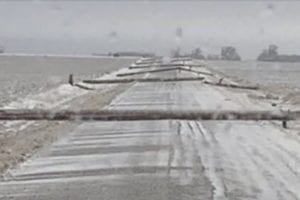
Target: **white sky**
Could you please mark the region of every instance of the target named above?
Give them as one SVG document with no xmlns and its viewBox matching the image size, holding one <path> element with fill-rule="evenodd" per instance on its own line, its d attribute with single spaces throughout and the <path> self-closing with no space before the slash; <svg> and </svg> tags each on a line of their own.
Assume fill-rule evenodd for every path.
<svg viewBox="0 0 300 200">
<path fill-rule="evenodd" d="M 283 53 L 295 53 L 300 54 L 300 2 L 294 1 L 188 1 L 81 1 L 50 1 L 36 0 L 34 1 L 0 1 L 0 44 L 4 45 L 9 52 L 37 53 L 82 53 L 87 54 L 95 52 L 103 52 L 125 50 L 154 51 L 165 54 L 169 53 L 170 49 L 180 45 L 183 51 L 188 51 L 199 46 L 204 52 L 219 53 L 221 45 L 234 45 L 243 58 L 255 58 L 268 44 L 273 43 L 279 45 L 279 51 Z M 175 32 L 178 27 L 182 27 L 183 33 L 181 40 L 176 37 Z"/>
</svg>

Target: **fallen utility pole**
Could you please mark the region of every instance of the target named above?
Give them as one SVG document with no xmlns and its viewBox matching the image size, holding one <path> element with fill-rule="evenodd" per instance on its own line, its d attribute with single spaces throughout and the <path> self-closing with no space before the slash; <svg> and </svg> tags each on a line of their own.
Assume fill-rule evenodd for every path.
<svg viewBox="0 0 300 200">
<path fill-rule="evenodd" d="M 160 64 L 163 62 L 161 61 L 150 61 L 152 62 L 148 61 L 150 62 L 139 62 L 134 64 L 138 66 L 143 65 L 147 65 Z"/>
<path fill-rule="evenodd" d="M 191 72 L 195 73 L 200 74 L 211 76 L 213 76 L 213 74 L 208 72 L 199 71 L 185 68 L 183 67 L 181 67 L 180 70 L 185 71 Z"/>
<path fill-rule="evenodd" d="M 132 69 L 138 69 L 149 68 L 157 66 L 154 64 L 152 65 L 142 65 L 130 66 L 127 68 Z"/>
<path fill-rule="evenodd" d="M 82 89 L 89 90 L 97 90 L 95 88 L 91 88 L 87 86 L 81 84 L 75 83 L 77 84 L 72 85 Z"/>
<path fill-rule="evenodd" d="M 95 88 L 91 88 L 87 86 L 77 83 L 75 83 L 73 74 L 70 74 L 69 77 L 68 83 L 72 86 L 87 90 L 95 90 Z"/>
<path fill-rule="evenodd" d="M 157 69 L 141 71 L 135 72 L 125 73 L 117 74 L 118 77 L 125 76 L 136 75 L 148 73 L 155 73 L 168 71 L 179 70 L 193 72 L 193 71 L 180 67 L 170 67 L 172 68 Z M 196 70 L 197 74 L 209 75 L 213 75 L 211 74 L 206 72 L 197 71 Z"/>
<path fill-rule="evenodd" d="M 70 74 L 69 77 L 68 83 L 73 86 L 74 84 L 74 79 L 73 74 Z"/>
<path fill-rule="evenodd" d="M 153 73 L 162 72 L 176 70 L 180 69 L 177 67 L 171 67 L 173 68 L 158 69 L 151 70 L 141 71 L 136 72 L 126 73 L 117 74 L 118 77 L 125 76 L 136 75 L 148 73 Z"/>
<path fill-rule="evenodd" d="M 161 64 L 156 66 L 161 67 L 169 67 L 176 66 L 180 67 L 185 66 L 197 67 L 201 67 L 204 65 L 195 64 L 191 64 L 177 63 L 172 63 L 168 64 Z"/>
<path fill-rule="evenodd" d="M 93 84 L 106 84 L 119 83 L 123 83 L 140 82 L 169 82 L 186 81 L 200 81 L 204 80 L 204 77 L 184 77 L 180 78 L 140 78 L 122 79 L 115 79 L 97 80 L 85 80 L 81 81 L 84 83 Z"/>
<path fill-rule="evenodd" d="M 159 110 L 120 110 L 82 110 L 78 111 L 64 110 L 57 111 L 45 110 L 28 110 L 10 109 L 5 110 L 0 110 L 0 120 L 47 120 L 54 121 L 52 120 L 71 121 L 118 121 L 141 120 L 244 120 L 276 120 L 280 121 L 299 120 L 300 118 L 300 111 L 279 112 L 263 111 L 185 111 L 175 110 L 171 111 Z"/>
<path fill-rule="evenodd" d="M 203 67 L 203 65 L 195 64 L 182 64 L 178 63 L 170 64 L 162 64 L 152 63 L 154 64 L 150 64 L 146 65 L 147 64 L 133 66 L 129 66 L 129 69 L 147 68 L 156 67 Z"/>
<path fill-rule="evenodd" d="M 205 84 L 217 86 L 228 87 L 232 88 L 245 89 L 253 90 L 257 90 L 260 88 L 257 86 L 244 86 L 232 84 L 228 84 L 220 82 L 216 83 L 207 81 L 202 82 Z"/>
</svg>

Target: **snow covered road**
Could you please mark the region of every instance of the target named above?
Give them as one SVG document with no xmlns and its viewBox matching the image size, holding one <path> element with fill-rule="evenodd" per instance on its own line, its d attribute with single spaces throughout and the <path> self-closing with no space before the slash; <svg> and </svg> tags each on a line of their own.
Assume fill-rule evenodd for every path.
<svg viewBox="0 0 300 200">
<path fill-rule="evenodd" d="M 124 121 L 122 122 L 91 122 L 83 123 L 79 128 L 15 169 L 9 170 L 4 181 L 0 183 L 0 199 L 102 199 L 129 200 L 149 199 L 154 200 L 168 199 L 172 200 L 193 199 L 275 199 L 294 200 L 300 199 L 300 140 L 292 133 L 271 122 L 213 121 L 206 122 L 196 121 Z M 274 109 L 270 103 L 255 101 L 249 99 L 246 92 L 241 91 L 237 92 L 221 88 L 206 85 L 196 82 L 137 83 L 120 95 L 115 98 L 108 108 L 113 109 L 182 109 L 186 110 L 201 109 L 261 110 Z M 185 76 L 186 72 L 181 72 L 178 76 Z"/>
</svg>

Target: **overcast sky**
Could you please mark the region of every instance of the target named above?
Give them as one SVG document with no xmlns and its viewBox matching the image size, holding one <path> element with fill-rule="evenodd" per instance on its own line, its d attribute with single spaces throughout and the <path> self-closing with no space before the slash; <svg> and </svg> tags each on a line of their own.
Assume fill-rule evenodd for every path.
<svg viewBox="0 0 300 200">
<path fill-rule="evenodd" d="M 188 51 L 199 46 L 205 53 L 219 53 L 221 45 L 234 45 L 243 58 L 256 58 L 263 48 L 272 43 L 277 44 L 281 53 L 293 53 L 300 54 L 300 2 L 294 1 L 194 1 L 90 1 L 53 1 L 35 0 L 33 1 L 0 1 L 0 43 L 6 48 L 7 52 L 29 53 L 82 54 L 99 53 L 122 50 L 154 51 L 160 54 L 168 54 L 172 48 L 181 47 L 182 51 Z M 178 32 L 181 27 L 182 31 L 181 38 Z"/>
</svg>

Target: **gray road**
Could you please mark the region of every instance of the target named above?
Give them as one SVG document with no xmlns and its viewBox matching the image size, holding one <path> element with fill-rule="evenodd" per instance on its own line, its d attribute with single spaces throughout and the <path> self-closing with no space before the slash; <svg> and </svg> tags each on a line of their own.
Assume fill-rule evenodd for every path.
<svg viewBox="0 0 300 200">
<path fill-rule="evenodd" d="M 124 122 L 89 122 L 83 124 L 76 130 L 54 144 L 48 149 L 24 163 L 17 168 L 9 171 L 4 182 L 0 183 L 0 199 L 82 199 L 127 200 L 149 199 L 153 200 L 171 199 L 282 199 L 300 199 L 300 145 L 299 138 L 274 123 L 266 122 L 227 122 L 173 121 L 126 121 Z M 137 83 L 115 99 L 108 108 L 113 109 L 222 109 L 271 109 L 271 105 L 261 102 L 252 102 L 243 91 L 236 92 L 221 88 L 216 88 L 195 82 L 179 82 L 177 83 Z M 183 72 L 177 76 L 184 76 Z"/>
</svg>

